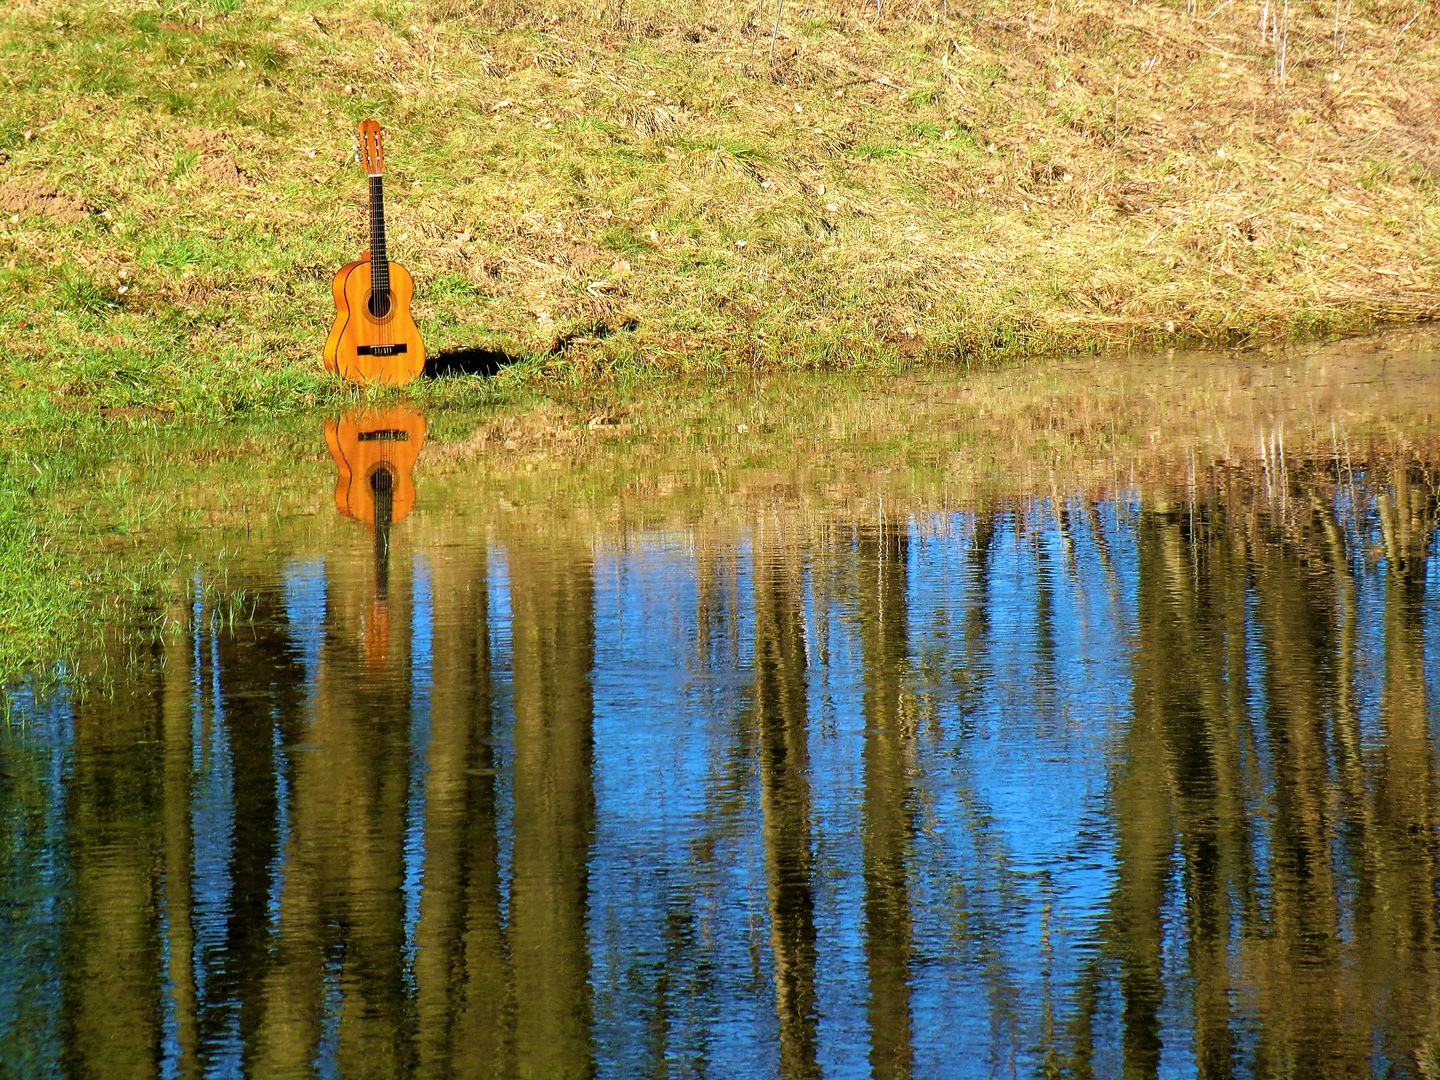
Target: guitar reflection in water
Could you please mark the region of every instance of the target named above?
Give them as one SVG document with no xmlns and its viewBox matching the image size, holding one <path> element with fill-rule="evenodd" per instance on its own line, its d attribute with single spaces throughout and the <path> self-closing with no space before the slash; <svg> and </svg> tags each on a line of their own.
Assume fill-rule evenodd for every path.
<svg viewBox="0 0 1440 1080">
<path fill-rule="evenodd" d="M 367 525 L 374 534 L 374 595 L 369 616 L 362 632 L 367 668 L 383 669 L 387 658 L 389 635 L 388 591 L 390 534 L 392 526 L 406 518 L 415 503 L 415 490 L 412 471 L 424 442 L 426 423 L 422 414 L 403 405 L 385 409 L 355 411 L 325 424 L 326 442 L 339 470 L 334 494 L 338 511 Z"/>
</svg>

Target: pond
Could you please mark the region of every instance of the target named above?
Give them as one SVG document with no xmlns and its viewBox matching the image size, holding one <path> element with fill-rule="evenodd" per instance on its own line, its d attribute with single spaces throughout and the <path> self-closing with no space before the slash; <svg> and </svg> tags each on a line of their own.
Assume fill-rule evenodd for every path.
<svg viewBox="0 0 1440 1080">
<path fill-rule="evenodd" d="M 84 655 L 59 685 L 11 688 L 0 748 L 0 1071 L 17 1076 L 1076 1076 L 1422 1076 L 1440 1071 L 1440 555 L 1436 554 L 1440 338 L 1417 334 L 1275 354 L 1167 356 L 857 380 L 794 376 L 442 419 L 402 406 L 316 419 L 297 434 L 232 431 L 230 457 L 133 432 L 109 475 L 156 496 L 129 531 L 186 556 L 162 600 Z"/>
</svg>

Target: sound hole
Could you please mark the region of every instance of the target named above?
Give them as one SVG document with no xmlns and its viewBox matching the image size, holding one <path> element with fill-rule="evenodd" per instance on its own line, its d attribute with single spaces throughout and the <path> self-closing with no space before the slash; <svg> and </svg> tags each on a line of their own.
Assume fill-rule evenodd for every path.
<svg viewBox="0 0 1440 1080">
<path fill-rule="evenodd" d="M 390 313 L 392 306 L 391 298 L 388 292 L 380 293 L 372 293 L 368 301 L 368 309 L 373 318 L 383 319 Z"/>
</svg>

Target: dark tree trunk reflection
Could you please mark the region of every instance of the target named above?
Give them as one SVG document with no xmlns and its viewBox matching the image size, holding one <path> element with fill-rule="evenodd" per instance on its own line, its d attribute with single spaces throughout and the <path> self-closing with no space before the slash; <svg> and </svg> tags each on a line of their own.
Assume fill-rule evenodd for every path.
<svg viewBox="0 0 1440 1080">
<path fill-rule="evenodd" d="M 522 1075 L 568 1078 L 591 1075 L 589 953 L 586 925 L 589 844 L 593 827 L 592 744 L 593 587 L 589 551 L 552 538 L 543 550 L 525 541 L 510 547 L 514 691 L 514 845 L 509 942 L 514 973 L 516 1008 L 515 1048 Z"/>
<path fill-rule="evenodd" d="M 754 672 L 769 909 L 780 1042 L 779 1074 L 788 1078 L 818 1077 L 815 982 L 816 944 L 812 874 L 806 670 L 801 566 L 794 548 L 757 545 L 754 566 L 755 641 Z"/>
<path fill-rule="evenodd" d="M 870 1074 L 878 1078 L 909 1077 L 912 1065 L 910 987 L 911 922 L 907 856 L 911 837 L 910 747 L 901 712 L 901 687 L 907 661 L 907 523 L 903 518 L 884 518 L 877 528 L 862 530 L 858 549 L 856 588 L 864 670 L 864 751 L 863 860 L 866 957 L 869 979 Z"/>
</svg>

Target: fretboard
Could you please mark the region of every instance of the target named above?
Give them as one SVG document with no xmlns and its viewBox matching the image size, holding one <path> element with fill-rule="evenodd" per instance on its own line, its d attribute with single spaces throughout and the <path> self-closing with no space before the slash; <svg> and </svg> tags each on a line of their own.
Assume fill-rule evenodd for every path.
<svg viewBox="0 0 1440 1080">
<path fill-rule="evenodd" d="M 389 286 L 388 260 L 386 253 L 382 176 L 370 176 L 370 245 L 372 269 L 372 293 L 380 295 L 388 294 Z"/>
</svg>

